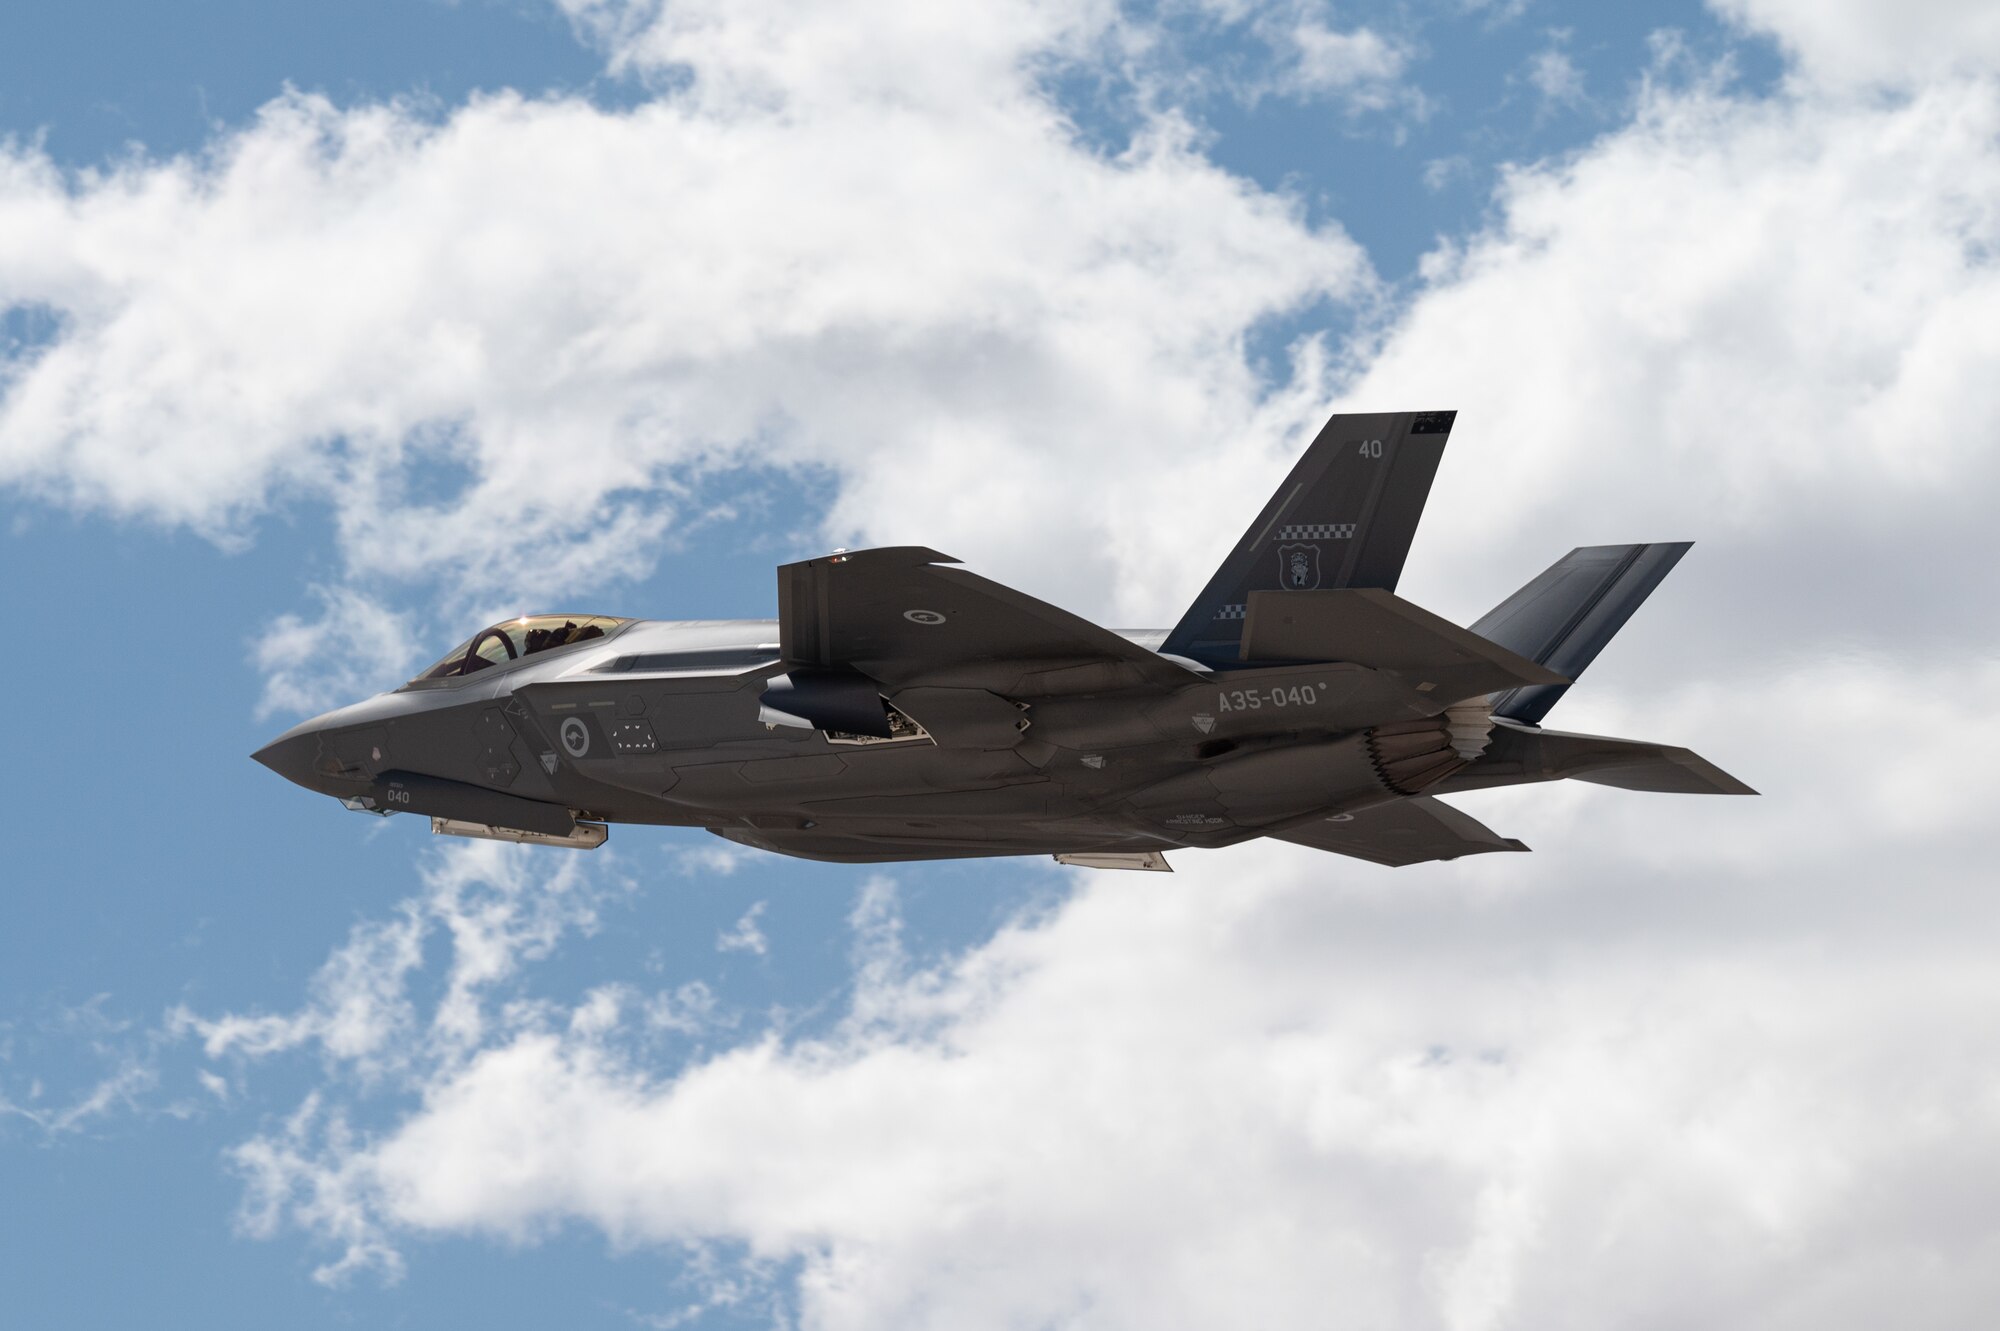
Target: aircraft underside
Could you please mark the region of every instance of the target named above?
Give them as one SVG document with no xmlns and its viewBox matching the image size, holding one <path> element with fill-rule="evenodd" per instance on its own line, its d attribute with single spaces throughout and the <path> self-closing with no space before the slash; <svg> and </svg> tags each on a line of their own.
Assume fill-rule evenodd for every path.
<svg viewBox="0 0 2000 1331">
<path fill-rule="evenodd" d="M 1164 868 L 1163 850 L 1222 847 L 1264 835 L 1391 866 L 1524 848 L 1436 798 L 1454 791 L 1565 778 L 1679 793 L 1748 793 L 1748 788 L 1683 748 L 1541 729 L 1540 720 L 1686 549 L 1685 544 L 1594 547 L 1576 550 L 1468 630 L 1392 593 L 1451 421 L 1449 413 L 1335 417 L 1179 624 L 1164 633 L 1115 633 L 911 546 L 837 553 L 779 568 L 779 620 L 687 623 L 541 615 L 490 627 L 403 688 L 300 726 L 256 755 L 285 776 L 366 812 L 430 815 L 434 831 L 587 848 L 603 842 L 608 822 L 699 825 L 738 843 L 805 858 L 856 862 L 1048 853 L 1103 867 Z"/>
</svg>

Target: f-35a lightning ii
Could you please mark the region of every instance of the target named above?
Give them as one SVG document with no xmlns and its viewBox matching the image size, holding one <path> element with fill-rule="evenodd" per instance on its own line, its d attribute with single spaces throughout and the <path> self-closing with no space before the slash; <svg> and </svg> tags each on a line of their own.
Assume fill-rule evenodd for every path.
<svg viewBox="0 0 2000 1331">
<path fill-rule="evenodd" d="M 1173 630 L 1117 633 L 967 571 L 933 549 L 899 546 L 837 553 L 778 568 L 779 620 L 681 622 L 538 614 L 487 627 L 403 687 L 300 725 L 254 755 L 277 773 L 359 811 L 429 815 L 433 832 L 588 849 L 604 842 L 609 822 L 701 826 L 736 843 L 805 858 L 849 863 L 1036 854 L 1098 868 L 1167 869 L 1164 851 L 1270 837 L 1392 866 L 1525 848 L 1438 799 L 1458 791 L 1570 778 L 1641 791 L 1750 794 L 1750 789 L 1683 747 L 1541 729 L 1543 717 L 1689 547 L 1684 542 L 1575 549 L 1466 630 L 1393 594 L 1455 413 L 1335 415 Z"/>
</svg>

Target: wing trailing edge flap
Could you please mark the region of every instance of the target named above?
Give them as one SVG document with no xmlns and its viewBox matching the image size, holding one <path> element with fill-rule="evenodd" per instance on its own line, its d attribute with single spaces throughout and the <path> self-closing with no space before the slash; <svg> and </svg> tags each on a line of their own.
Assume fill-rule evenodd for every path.
<svg viewBox="0 0 2000 1331">
<path fill-rule="evenodd" d="M 1496 852 L 1526 852 L 1529 848 L 1517 839 L 1503 838 L 1458 809 L 1429 796 L 1415 796 L 1333 816 L 1317 815 L 1263 835 L 1396 868 L 1431 861 L 1448 861 L 1468 855 Z"/>
<path fill-rule="evenodd" d="M 1564 676 L 1378 587 L 1307 591 L 1261 591 L 1251 593 L 1241 651 L 1244 660 L 1348 662 L 1406 677 L 1418 689 L 1442 705 L 1479 695 L 1528 686 L 1567 684 Z"/>
<path fill-rule="evenodd" d="M 980 690 L 1010 698 L 1152 687 L 1179 688 L 1198 678 L 1192 672 L 1085 619 L 952 565 L 958 561 L 929 548 L 909 546 L 846 552 L 778 567 L 781 655 L 788 666 L 861 672 L 891 692 L 920 686 Z"/>
<path fill-rule="evenodd" d="M 1630 790 L 1663 793 L 1755 795 L 1757 791 L 1686 748 L 1637 740 L 1537 729 L 1496 716 L 1487 751 L 1470 767 L 1445 781 L 1438 789 L 1448 792 L 1566 779 L 1573 779 Z"/>
</svg>

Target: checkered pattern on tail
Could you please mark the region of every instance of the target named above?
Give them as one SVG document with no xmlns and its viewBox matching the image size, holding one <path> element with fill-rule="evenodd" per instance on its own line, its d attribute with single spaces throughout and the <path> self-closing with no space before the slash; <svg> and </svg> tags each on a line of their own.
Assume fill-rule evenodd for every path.
<svg viewBox="0 0 2000 1331">
<path fill-rule="evenodd" d="M 1308 540 L 1352 539 L 1356 533 L 1357 523 L 1316 523 L 1287 525 L 1280 528 L 1275 539 L 1281 541 Z"/>
</svg>

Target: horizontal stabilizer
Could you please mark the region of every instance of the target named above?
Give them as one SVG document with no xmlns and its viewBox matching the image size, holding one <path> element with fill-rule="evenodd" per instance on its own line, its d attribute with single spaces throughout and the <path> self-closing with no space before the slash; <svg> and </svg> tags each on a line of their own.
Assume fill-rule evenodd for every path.
<svg viewBox="0 0 2000 1331">
<path fill-rule="evenodd" d="M 1150 685 L 1177 689 L 1195 678 L 1192 672 L 1102 627 L 1027 595 L 958 568 L 949 557 L 923 547 L 886 547 L 842 553 L 778 567 L 781 655 L 787 666 L 858 672 L 892 691 L 920 684 L 985 690 L 1011 697 L 1112 690 Z"/>
<path fill-rule="evenodd" d="M 1346 662 L 1398 674 L 1442 705 L 1470 697 L 1525 686 L 1567 684 L 1564 676 L 1390 593 L 1373 587 L 1331 590 L 1251 593 L 1242 649 L 1245 660 Z"/>
<path fill-rule="evenodd" d="M 1455 418 L 1451 411 L 1333 415 L 1165 641 L 1162 652 L 1218 665 L 1238 660 L 1249 594 L 1257 590 L 1300 590 L 1360 587 L 1395 589 Z"/>
<path fill-rule="evenodd" d="M 1536 729 L 1496 717 L 1486 753 L 1467 769 L 1447 779 L 1437 790 L 1451 792 L 1571 778 L 1631 790 L 1666 793 L 1754 795 L 1758 792 L 1686 748 L 1635 740 Z"/>
<path fill-rule="evenodd" d="M 1523 852 L 1530 848 L 1518 840 L 1499 836 L 1468 815 L 1430 796 L 1415 796 L 1332 817 L 1316 816 L 1265 836 L 1395 867 L 1433 861 L 1446 861 L 1473 854 L 1508 851 Z"/>
<path fill-rule="evenodd" d="M 1498 644 L 1542 664 L 1573 681 L 1589 665 L 1691 546 L 1690 542 L 1582 547 L 1571 552 L 1474 624 L 1473 631 Z M 1537 725 L 1569 687 L 1565 683 L 1524 686 L 1494 700 L 1494 714 Z"/>
</svg>

